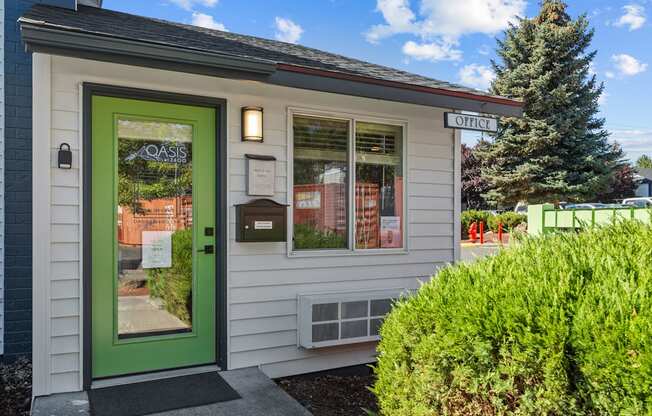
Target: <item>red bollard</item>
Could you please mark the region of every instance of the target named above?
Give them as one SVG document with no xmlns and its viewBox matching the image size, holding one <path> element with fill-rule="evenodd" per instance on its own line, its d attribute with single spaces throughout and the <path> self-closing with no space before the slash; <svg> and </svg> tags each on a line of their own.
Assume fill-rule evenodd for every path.
<svg viewBox="0 0 652 416">
<path fill-rule="evenodd" d="M 484 244 L 484 224 L 481 220 L 479 228 L 480 236 L 480 243 L 481 245 Z"/>
<path fill-rule="evenodd" d="M 501 222 L 499 222 L 498 227 L 498 239 L 500 244 L 504 243 L 503 242 L 503 226 Z"/>
<path fill-rule="evenodd" d="M 471 242 L 475 243 L 477 239 L 477 223 L 475 222 L 470 225 L 468 232 Z"/>
</svg>

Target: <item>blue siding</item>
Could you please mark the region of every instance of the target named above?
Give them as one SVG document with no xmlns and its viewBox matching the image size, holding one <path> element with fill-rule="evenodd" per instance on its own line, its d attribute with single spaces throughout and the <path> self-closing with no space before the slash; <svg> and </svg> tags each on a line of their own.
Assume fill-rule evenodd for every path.
<svg viewBox="0 0 652 416">
<path fill-rule="evenodd" d="M 74 0 L 7 0 L 5 4 L 5 255 L 5 338 L 4 358 L 10 359 L 31 353 L 32 332 L 32 257 L 32 153 L 32 73 L 31 56 L 26 52 L 21 41 L 17 19 L 34 4 L 50 4 L 65 7 L 74 7 Z"/>
</svg>

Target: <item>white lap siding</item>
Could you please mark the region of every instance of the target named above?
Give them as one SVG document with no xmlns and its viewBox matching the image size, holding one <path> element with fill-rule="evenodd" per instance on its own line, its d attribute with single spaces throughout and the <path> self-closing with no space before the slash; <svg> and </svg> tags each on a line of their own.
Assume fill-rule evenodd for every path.
<svg viewBox="0 0 652 416">
<path fill-rule="evenodd" d="M 81 146 L 80 119 L 80 85 L 89 82 L 222 98 L 227 100 L 229 228 L 227 292 L 228 365 L 230 369 L 258 366 L 273 377 L 370 362 L 374 359 L 375 344 L 363 344 L 308 351 L 297 347 L 297 294 L 391 288 L 417 288 L 420 280 L 428 279 L 438 267 L 454 260 L 455 179 L 454 170 L 455 135 L 452 130 L 443 129 L 443 109 L 389 102 L 274 86 L 254 82 L 231 80 L 59 57 L 51 57 L 51 142 L 39 144 L 54 149 L 63 141 L 70 143 L 75 155 L 73 170 L 59 170 L 51 166 L 51 179 L 50 279 L 49 319 L 50 325 L 49 376 L 52 382 L 48 392 L 79 390 L 81 380 L 81 282 L 80 278 L 81 192 L 78 157 Z M 277 160 L 275 201 L 291 204 L 291 194 L 287 190 L 288 155 L 288 107 L 406 120 L 407 124 L 407 182 L 408 254 L 350 255 L 327 257 L 288 257 L 286 243 L 235 243 L 235 204 L 251 200 L 246 194 L 244 154 L 249 153 L 275 156 Z M 264 107 L 264 143 L 243 143 L 240 139 L 240 109 L 243 105 Z"/>
</svg>

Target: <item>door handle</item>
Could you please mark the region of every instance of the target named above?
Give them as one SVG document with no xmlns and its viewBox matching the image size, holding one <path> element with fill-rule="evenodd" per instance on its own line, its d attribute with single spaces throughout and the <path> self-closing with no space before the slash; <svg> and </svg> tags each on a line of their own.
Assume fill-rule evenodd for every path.
<svg viewBox="0 0 652 416">
<path fill-rule="evenodd" d="M 214 252 L 214 246 L 212 245 L 205 245 L 203 249 L 198 250 L 198 252 L 204 253 L 207 254 L 213 254 Z"/>
</svg>

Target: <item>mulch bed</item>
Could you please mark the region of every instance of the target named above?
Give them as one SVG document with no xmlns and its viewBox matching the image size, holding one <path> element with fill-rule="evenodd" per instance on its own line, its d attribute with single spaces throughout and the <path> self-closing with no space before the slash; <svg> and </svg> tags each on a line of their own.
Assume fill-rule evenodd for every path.
<svg viewBox="0 0 652 416">
<path fill-rule="evenodd" d="M 0 416 L 28 416 L 30 412 L 31 400 L 31 387 L 32 369 L 30 361 L 23 358 L 11 363 L 0 363 Z"/>
<path fill-rule="evenodd" d="M 279 386 L 311 412 L 315 416 L 368 416 L 364 408 L 377 413 L 377 406 L 375 397 L 368 387 L 372 385 L 374 381 L 373 375 L 349 375 L 345 376 L 331 375 L 302 375 L 275 380 Z"/>
</svg>

